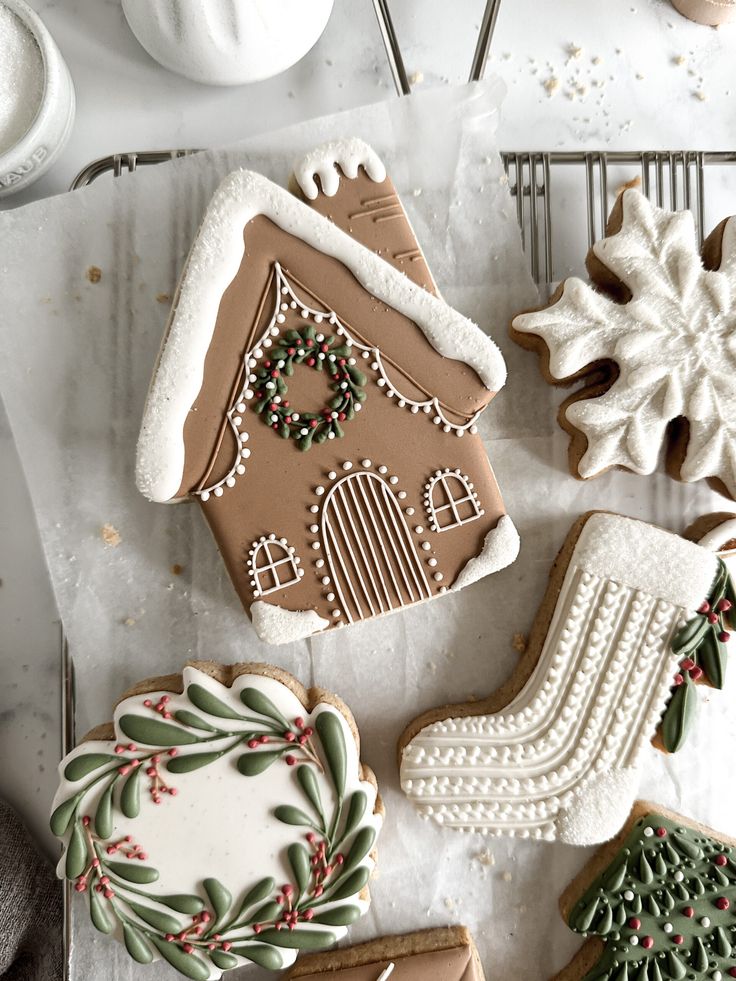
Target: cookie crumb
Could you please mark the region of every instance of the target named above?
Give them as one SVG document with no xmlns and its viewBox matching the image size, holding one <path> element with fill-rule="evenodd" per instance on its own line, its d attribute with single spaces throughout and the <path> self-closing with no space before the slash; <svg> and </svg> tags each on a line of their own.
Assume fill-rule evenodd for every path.
<svg viewBox="0 0 736 981">
<path fill-rule="evenodd" d="M 508 883 L 512 881 L 513 881 L 513 876 L 511 872 L 507 871 L 506 871 L 502 873 L 502 877 L 503 881 Z"/>
<path fill-rule="evenodd" d="M 702 102 L 707 101 L 707 95 L 702 89 L 698 89 L 693 93 L 696 99 Z"/>
<path fill-rule="evenodd" d="M 123 620 L 123 625 L 127 627 L 131 627 L 135 625 L 137 621 L 132 617 L 128 617 Z"/>
<path fill-rule="evenodd" d="M 412 192 L 412 196 L 414 197 L 418 197 L 422 195 L 422 189 L 420 188 L 414 188 Z"/>
<path fill-rule="evenodd" d="M 171 302 L 171 294 L 165 292 L 161 292 L 156 295 L 156 301 L 162 304 Z"/>
<path fill-rule="evenodd" d="M 555 91 L 557 91 L 560 85 L 559 79 L 555 76 L 551 76 L 543 82 L 543 86 L 547 93 L 550 98 L 553 95 Z"/>
<path fill-rule="evenodd" d="M 592 57 L 591 61 L 593 65 L 597 65 L 601 64 L 603 59 L 598 55 L 596 55 Z"/>
<path fill-rule="evenodd" d="M 455 903 L 453 899 L 447 896 L 444 900 L 444 905 L 446 909 L 450 910 L 454 910 L 455 906 Z"/>
<path fill-rule="evenodd" d="M 116 528 L 110 523 L 105 523 L 99 531 L 105 545 L 112 547 L 116 547 L 121 543 L 122 539 L 120 534 Z"/>
<path fill-rule="evenodd" d="M 102 275 L 102 271 L 99 267 L 92 265 L 87 269 L 86 276 L 90 283 L 95 284 L 101 281 Z"/>
<path fill-rule="evenodd" d="M 421 71 L 415 71 L 409 76 L 408 80 L 411 85 L 420 84 L 424 81 L 424 73 Z"/>
<path fill-rule="evenodd" d="M 683 65 L 686 61 L 686 58 L 682 55 L 677 55 L 672 58 L 672 64 L 679 66 Z"/>
<path fill-rule="evenodd" d="M 481 865 L 487 867 L 491 867 L 495 865 L 495 858 L 488 848 L 483 848 L 472 856 L 473 860 L 477 861 Z"/>
<path fill-rule="evenodd" d="M 517 653 L 521 654 L 525 653 L 527 646 L 527 639 L 525 635 L 521 633 L 517 633 L 513 635 L 512 642 L 512 647 Z"/>
<path fill-rule="evenodd" d="M 171 573 L 176 576 L 181 575 L 184 570 L 184 566 L 183 566 L 175 562 L 171 567 Z"/>
<path fill-rule="evenodd" d="M 582 47 L 570 43 L 567 48 L 568 57 L 568 61 L 573 60 L 577 60 L 581 58 L 583 51 Z"/>
</svg>

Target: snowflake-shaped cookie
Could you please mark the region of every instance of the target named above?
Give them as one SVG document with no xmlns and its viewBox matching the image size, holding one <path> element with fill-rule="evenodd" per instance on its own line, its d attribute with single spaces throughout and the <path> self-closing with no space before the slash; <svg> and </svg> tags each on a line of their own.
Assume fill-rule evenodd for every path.
<svg viewBox="0 0 736 981">
<path fill-rule="evenodd" d="M 588 383 L 562 404 L 558 421 L 571 434 L 570 463 L 572 472 L 585 480 L 615 466 L 644 475 L 654 472 L 663 442 L 668 444 L 668 472 L 686 482 L 708 479 L 716 489 L 736 499 L 736 217 L 722 222 L 705 243 L 702 260 L 698 251 L 693 216 L 689 211 L 673 212 L 654 207 L 639 191 L 627 190 L 617 201 L 604 239 L 593 246 L 587 262 L 592 287 L 574 277 L 564 281 L 547 307 L 515 317 L 511 333 L 520 345 L 546 355 L 545 376 L 554 385 L 583 380 Z"/>
</svg>

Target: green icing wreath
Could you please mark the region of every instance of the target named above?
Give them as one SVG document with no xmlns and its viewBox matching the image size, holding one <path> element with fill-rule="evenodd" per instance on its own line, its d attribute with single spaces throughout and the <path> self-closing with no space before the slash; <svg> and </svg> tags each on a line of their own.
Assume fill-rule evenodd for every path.
<svg viewBox="0 0 736 981">
<path fill-rule="evenodd" d="M 300 450 L 306 451 L 315 443 L 319 444 L 328 439 L 343 437 L 342 423 L 352 419 L 366 398 L 364 388 L 367 379 L 354 365 L 350 346 L 334 337 L 317 333 L 312 325 L 307 325 L 302 330 L 290 329 L 254 371 L 256 379 L 253 383 L 256 400 L 254 409 L 272 429 L 285 439 L 295 439 Z M 292 408 L 287 398 L 288 388 L 285 379 L 293 375 L 295 366 L 303 364 L 317 371 L 328 371 L 333 396 L 319 412 L 301 412 Z"/>
<path fill-rule="evenodd" d="M 369 803 L 363 790 L 346 793 L 346 745 L 340 723 L 330 711 L 319 713 L 314 724 L 320 743 L 302 718 L 287 720 L 269 698 L 255 688 L 244 688 L 239 696 L 249 713 L 239 714 L 202 685 L 188 684 L 185 694 L 193 709 L 168 710 L 169 697 L 164 694 L 156 705 L 148 698 L 142 704 L 161 717 L 125 713 L 118 726 L 131 743 L 115 745 L 114 753 L 85 753 L 72 758 L 63 770 L 67 781 L 85 783 L 53 810 L 50 829 L 60 837 L 70 832 L 65 855 L 65 874 L 78 892 L 88 892 L 92 924 L 106 935 L 119 928 L 129 955 L 139 963 L 151 963 L 155 952 L 187 978 L 206 981 L 213 970 L 234 969 L 243 957 L 264 968 L 277 971 L 285 965 L 279 948 L 315 950 L 333 945 L 338 937 L 328 927 L 349 925 L 361 915 L 360 907 L 351 902 L 367 884 L 371 869 L 364 862 L 375 842 L 375 828 L 362 824 Z M 158 869 L 144 863 L 149 856 L 128 837 L 112 842 L 114 810 L 132 819 L 140 814 L 141 785 L 147 777 L 153 801 L 176 791 L 165 783 L 161 770 L 181 774 L 205 767 L 224 756 L 237 752 L 236 768 L 245 777 L 258 776 L 279 760 L 293 767 L 306 810 L 290 805 L 277 806 L 273 816 L 283 824 L 306 829 L 286 850 L 292 881 L 278 886 L 270 876 L 256 883 L 238 903 L 219 879 L 205 878 L 203 894 L 157 895 L 144 888 L 159 879 Z M 314 769 L 330 777 L 336 805 L 325 807 Z M 94 813 L 83 813 L 90 791 L 98 795 Z M 179 753 L 179 748 L 196 746 L 202 751 Z M 226 723 L 248 723 L 247 731 Z"/>
</svg>

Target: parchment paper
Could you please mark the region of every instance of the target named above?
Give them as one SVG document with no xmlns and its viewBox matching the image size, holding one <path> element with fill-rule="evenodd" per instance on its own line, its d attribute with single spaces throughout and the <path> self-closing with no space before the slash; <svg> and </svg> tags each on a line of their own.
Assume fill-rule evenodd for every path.
<svg viewBox="0 0 736 981">
<path fill-rule="evenodd" d="M 562 965 L 579 943 L 558 917 L 557 896 L 588 856 L 582 849 L 443 832 L 419 819 L 399 790 L 395 743 L 406 723 L 427 707 L 486 694 L 503 682 L 517 660 L 511 637 L 530 628 L 551 562 L 573 518 L 593 507 L 618 510 L 680 530 L 699 513 L 724 508 L 723 499 L 703 488 L 678 485 L 661 474 L 647 479 L 612 473 L 584 485 L 566 473 L 566 438 L 553 421 L 560 396 L 541 381 L 536 360 L 506 337 L 509 317 L 535 302 L 495 141 L 502 85 L 491 81 L 470 88 L 444 89 L 311 122 L 198 156 L 0 215 L 0 384 L 30 488 L 61 616 L 70 640 L 78 677 L 78 733 L 110 717 L 110 706 L 124 688 L 145 676 L 177 672 L 187 658 L 268 660 L 340 694 L 354 710 L 362 736 L 364 759 L 376 770 L 387 811 L 370 913 L 351 929 L 351 940 L 452 922 L 465 922 L 475 934 L 488 978 L 541 981 Z M 258 641 L 240 607 L 197 506 L 152 505 L 137 494 L 133 481 L 134 450 L 143 402 L 177 277 L 208 198 L 227 171 L 244 164 L 284 183 L 296 158 L 323 139 L 357 134 L 372 143 L 388 164 L 444 296 L 492 334 L 506 356 L 510 381 L 483 417 L 482 432 L 508 507 L 522 535 L 522 555 L 513 567 L 460 593 L 386 619 L 272 650 Z M 732 687 L 713 696 L 687 749 L 673 760 L 651 753 L 644 794 L 734 833 L 733 794 L 704 763 L 730 744 Z M 81 902 L 74 902 L 73 980 L 171 978 L 166 966 L 138 967 L 118 946 L 95 934 Z M 106 545 L 99 530 L 109 522 L 122 536 L 119 546 Z M 103 271 L 96 284 L 85 275 L 92 265 Z"/>
</svg>

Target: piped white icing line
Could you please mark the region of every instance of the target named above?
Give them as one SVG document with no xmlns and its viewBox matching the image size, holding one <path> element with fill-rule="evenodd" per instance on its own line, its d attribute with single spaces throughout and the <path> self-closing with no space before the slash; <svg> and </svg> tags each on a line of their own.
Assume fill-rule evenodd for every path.
<svg viewBox="0 0 736 981">
<path fill-rule="evenodd" d="M 452 585 L 452 589 L 459 590 L 479 580 L 512 564 L 518 556 L 520 545 L 520 539 L 512 519 L 507 515 L 502 515 L 496 526 L 487 533 L 481 552 L 465 565 Z"/>
<path fill-rule="evenodd" d="M 371 180 L 381 184 L 386 178 L 386 170 L 378 155 L 368 144 L 356 137 L 322 144 L 304 156 L 294 168 L 294 175 L 304 195 L 310 200 L 316 200 L 321 187 L 322 193 L 329 197 L 334 196 L 339 189 L 340 177 L 337 166 L 348 179 L 356 179 L 361 165 Z M 320 185 L 315 181 L 319 176 Z"/>
<path fill-rule="evenodd" d="M 505 363 L 499 349 L 477 326 L 425 290 L 285 190 L 253 172 L 239 170 L 226 177 L 212 199 L 190 257 L 147 400 L 138 444 L 136 482 L 143 495 L 154 501 L 171 501 L 178 494 L 184 470 L 185 450 L 183 434 L 186 418 L 202 386 L 205 358 L 211 342 L 222 295 L 238 271 L 244 253 L 244 226 L 257 215 L 264 215 L 285 231 L 344 264 L 369 293 L 413 321 L 441 356 L 468 364 L 490 391 L 499 391 L 506 379 Z"/>
<path fill-rule="evenodd" d="M 189 772 L 167 773 L 165 763 L 169 756 L 164 748 L 159 768 L 167 783 L 176 787 L 176 796 L 165 795 L 158 806 L 145 790 L 149 775 L 141 773 L 140 813 L 134 818 L 126 818 L 118 805 L 113 807 L 112 831 L 103 844 L 118 841 L 128 834 L 146 850 L 145 865 L 157 869 L 158 879 L 145 887 L 147 907 L 151 897 L 175 894 L 199 895 L 209 905 L 202 885 L 205 878 L 216 877 L 231 893 L 235 909 L 254 884 L 271 875 L 277 884 L 293 881 L 286 850 L 293 842 L 304 841 L 305 829 L 282 823 L 273 815 L 276 807 L 290 804 L 306 811 L 308 805 L 296 779 L 296 769 L 279 760 L 262 773 L 244 777 L 236 766 L 241 749 L 230 751 L 231 735 L 209 743 L 179 746 L 177 759 L 207 750 L 224 750 L 223 757 Z M 131 741 L 121 727 L 121 718 L 131 714 L 163 721 L 154 709 L 144 707 L 144 698 L 156 704 L 163 695 L 169 700 L 165 707 L 174 720 L 181 710 L 195 714 L 210 726 L 237 734 L 250 732 L 255 726 L 239 694 L 246 688 L 255 689 L 270 700 L 290 724 L 295 719 L 314 730 L 318 716 L 327 712 L 338 720 L 345 744 L 345 800 L 358 790 L 366 795 L 366 808 L 357 828 L 372 828 L 377 835 L 382 825 L 381 813 L 375 813 L 377 793 L 373 784 L 361 778 L 361 765 L 354 735 L 342 713 L 333 705 L 321 702 L 309 713 L 288 686 L 272 677 L 252 674 L 240 675 L 229 688 L 192 666 L 183 669 L 183 694 L 166 691 L 134 695 L 120 702 L 114 711 L 114 739 L 83 741 L 59 763 L 59 785 L 51 810 L 80 792 L 99 769 L 75 781 L 65 777 L 67 764 L 89 754 L 112 754 L 116 744 L 127 751 L 116 759 L 124 761 Z M 194 706 L 185 693 L 194 684 L 206 690 L 238 717 L 209 714 L 201 705 Z M 335 790 L 326 772 L 311 766 L 323 804 L 329 811 L 336 803 Z M 99 783 L 83 795 L 79 813 L 95 816 L 103 788 Z M 59 877 L 65 878 L 65 857 L 72 829 L 63 836 L 64 852 L 56 870 Z M 181 930 L 189 927 L 193 918 L 164 906 L 164 911 L 180 920 Z M 294 962 L 299 950 L 279 947 L 285 968 Z M 349 901 L 365 914 L 370 903 L 362 895 L 353 895 Z M 246 926 L 237 931 L 246 940 L 259 941 L 257 932 Z M 372 871 L 375 863 L 370 852 L 357 864 Z M 134 753 L 144 755 L 151 745 L 138 738 Z M 346 926 L 331 926 L 327 928 L 339 939 L 347 932 Z M 321 929 L 303 919 L 298 923 L 301 930 Z M 209 978 L 214 981 L 223 975 L 213 964 Z M 122 941 L 122 930 L 118 920 L 112 935 Z M 238 966 L 250 963 L 238 955 Z"/>
<path fill-rule="evenodd" d="M 723 236 L 720 270 L 704 270 L 697 246 L 693 215 L 688 211 L 675 213 L 655 207 L 640 193 L 630 188 L 623 194 L 623 223 L 620 231 L 594 245 L 594 254 L 633 294 L 629 303 L 616 303 L 577 278 L 566 279 L 560 299 L 546 309 L 517 316 L 512 324 L 517 331 L 540 336 L 550 350 L 549 369 L 554 378 L 565 379 L 603 359 L 618 364 L 620 374 L 604 395 L 571 403 L 565 417 L 587 438 L 587 448 L 577 467 L 581 478 L 592 477 L 609 467 L 621 466 L 642 475 L 654 472 L 670 421 L 684 416 L 690 425 L 687 453 L 680 472 L 684 482 L 715 476 L 722 480 L 733 497 L 736 491 L 736 219 L 730 218 Z"/>
<path fill-rule="evenodd" d="M 330 621 L 321 617 L 314 610 L 292 611 L 259 599 L 250 606 L 250 614 L 252 623 L 257 635 L 262 641 L 275 645 L 279 645 L 306 638 L 325 629 L 330 626 Z"/>
<path fill-rule="evenodd" d="M 670 644 L 676 631 L 708 593 L 716 571 L 716 557 L 701 547 L 639 521 L 611 514 L 595 514 L 585 523 L 572 554 L 537 665 L 521 692 L 497 714 L 446 719 L 424 727 L 402 750 L 401 786 L 423 816 L 455 829 L 549 839 L 564 835 L 570 839 L 603 840 L 610 834 L 610 824 L 602 822 L 598 831 L 586 808 L 600 814 L 606 794 L 612 814 L 627 813 L 634 799 L 635 770 L 653 735 L 667 701 L 678 662 Z M 590 787 L 595 791 L 586 804 Z"/>
</svg>

